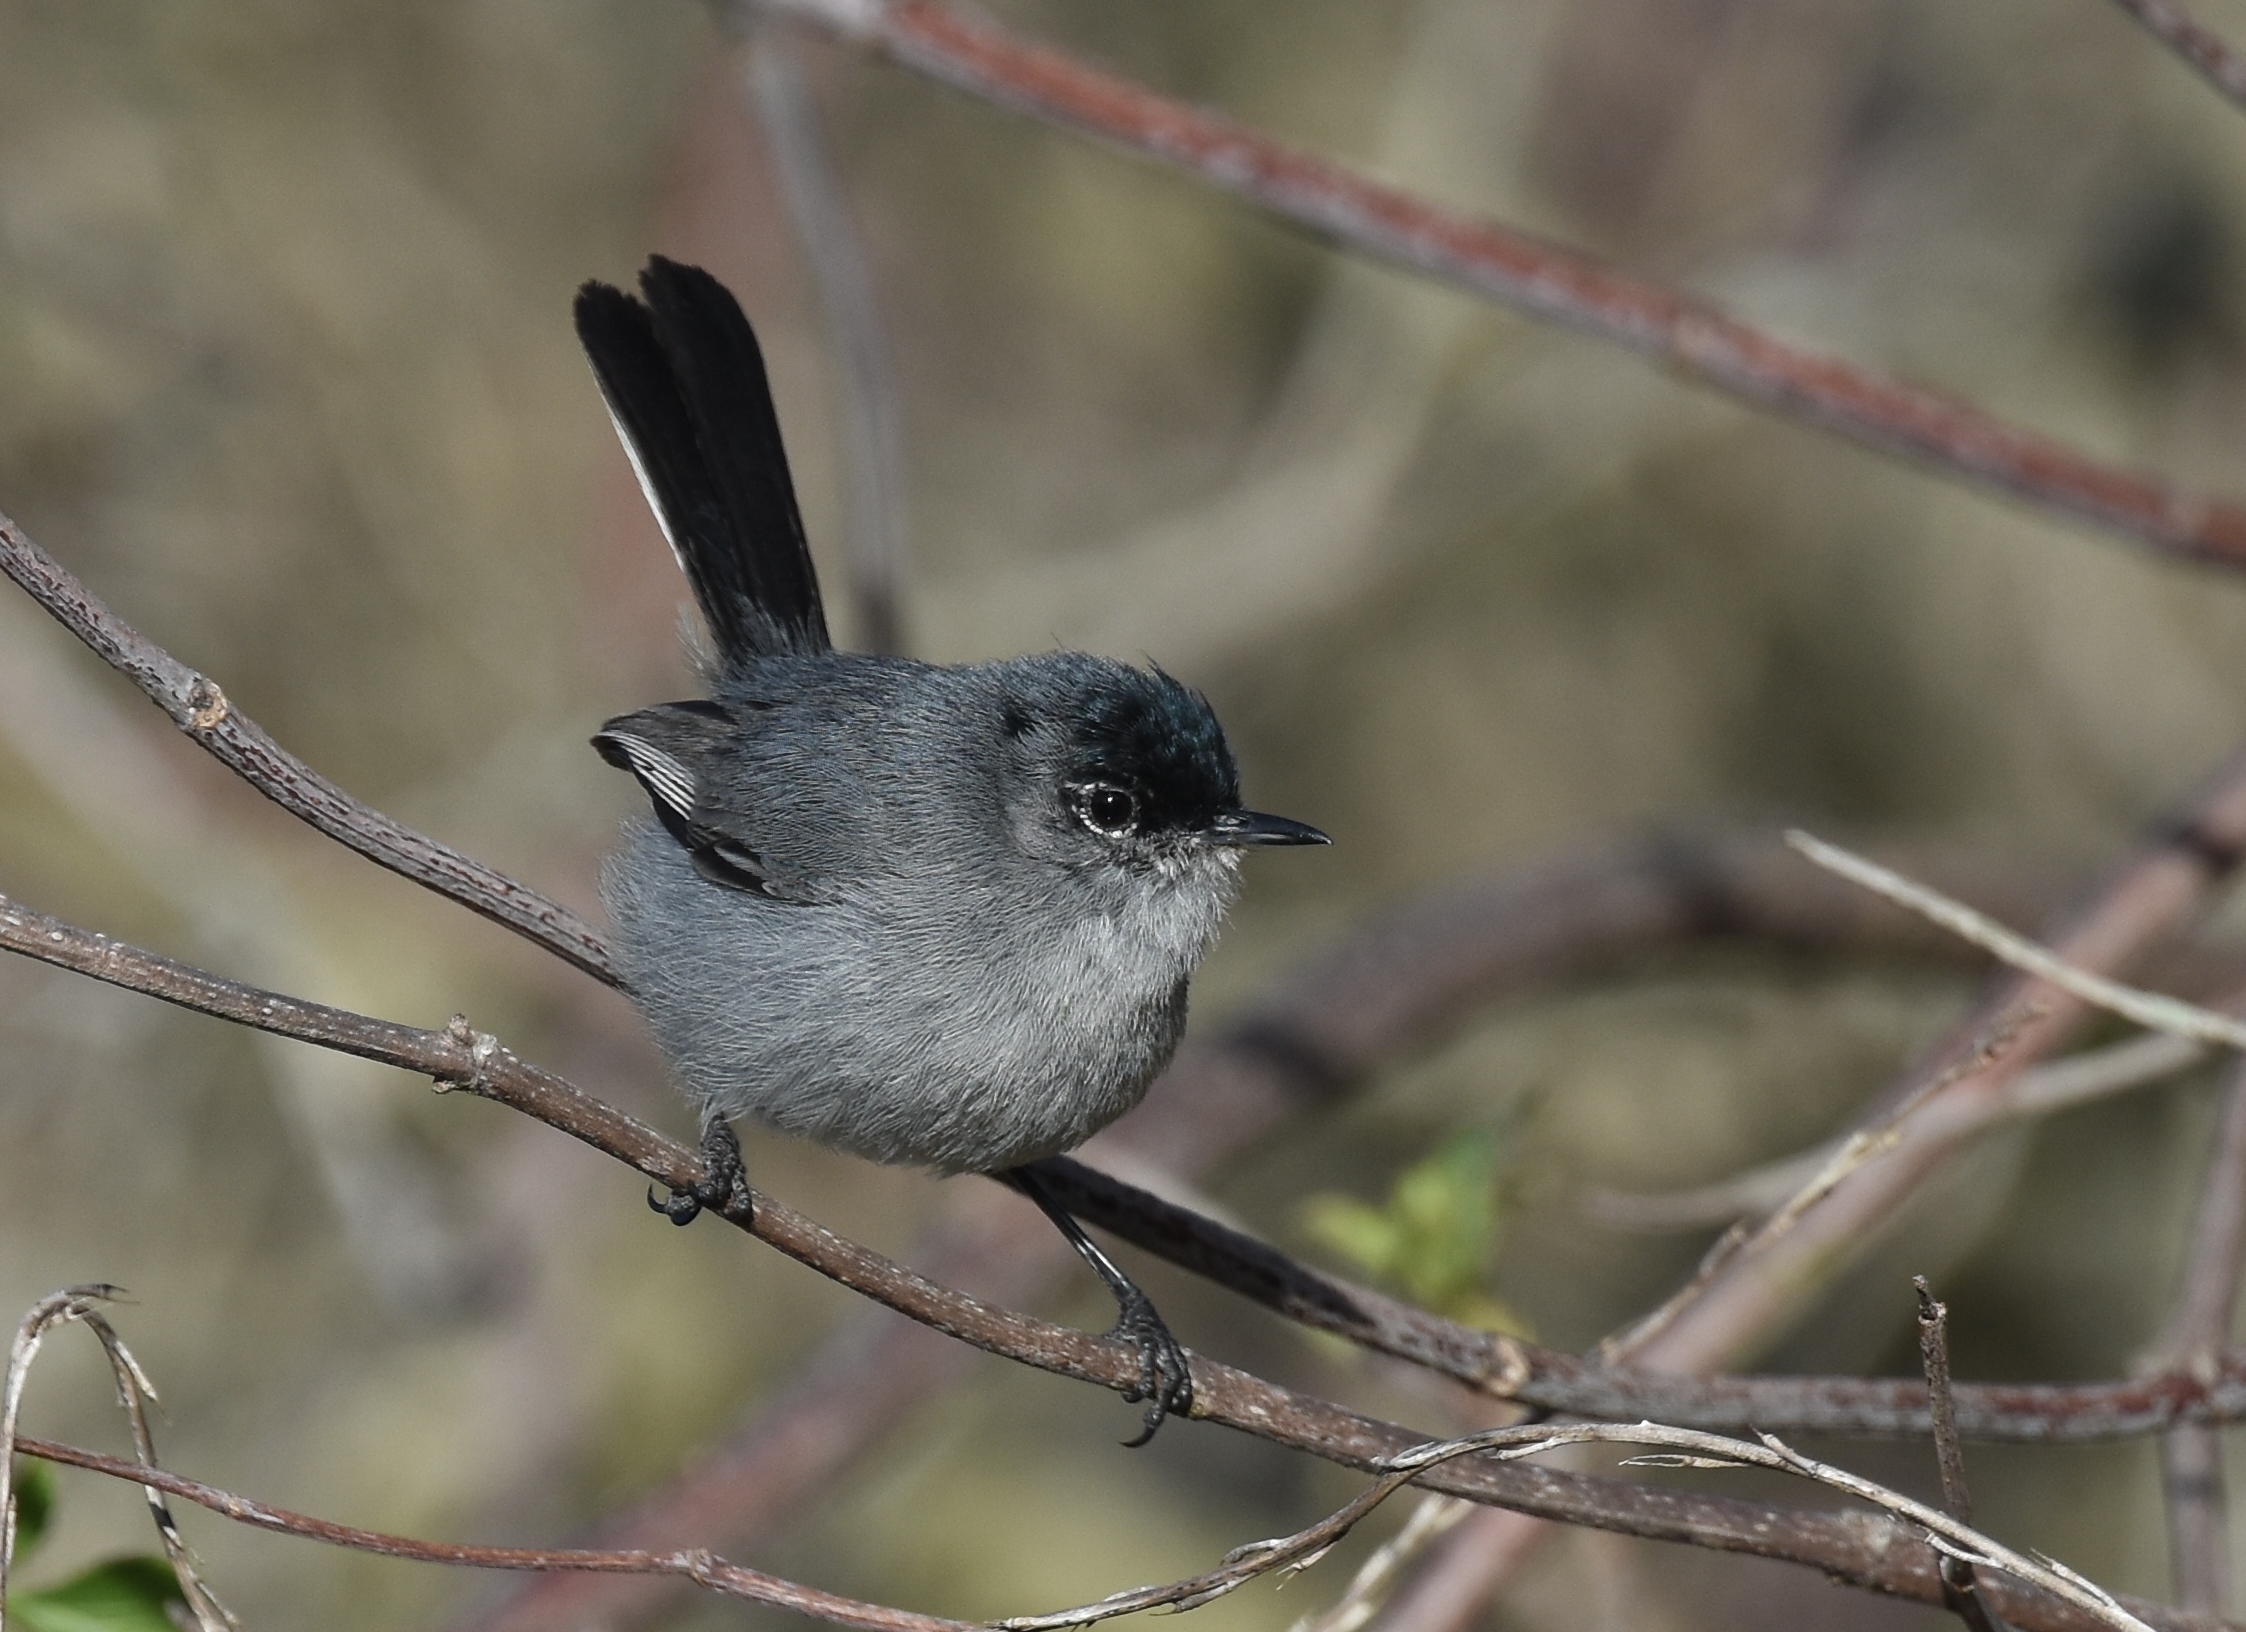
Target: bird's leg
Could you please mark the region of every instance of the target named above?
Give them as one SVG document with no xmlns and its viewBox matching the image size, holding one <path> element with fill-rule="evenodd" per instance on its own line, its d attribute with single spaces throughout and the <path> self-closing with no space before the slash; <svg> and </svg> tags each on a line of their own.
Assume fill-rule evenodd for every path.
<svg viewBox="0 0 2246 1632">
<path fill-rule="evenodd" d="M 1147 1296 L 1052 1197 L 1030 1167 L 1014 1167 L 994 1175 L 1033 1201 L 1109 1288 L 1119 1307 L 1119 1318 L 1109 1334 L 1133 1341 L 1140 1351 L 1142 1371 L 1139 1384 L 1121 1396 L 1128 1402 L 1149 1401 L 1143 1420 L 1143 1431 L 1125 1445 L 1134 1448 L 1148 1443 L 1168 1415 L 1189 1415 L 1194 1396 L 1189 1359 Z"/>
<path fill-rule="evenodd" d="M 737 1192 L 747 1194 L 748 1183 L 736 1132 L 724 1116 L 714 1113 L 704 1119 L 700 1149 L 706 1169 L 704 1179 L 684 1189 L 673 1189 L 667 1198 L 659 1198 L 652 1186 L 648 1194 L 648 1206 L 681 1227 L 690 1223 L 705 1209 L 724 1210 Z"/>
</svg>

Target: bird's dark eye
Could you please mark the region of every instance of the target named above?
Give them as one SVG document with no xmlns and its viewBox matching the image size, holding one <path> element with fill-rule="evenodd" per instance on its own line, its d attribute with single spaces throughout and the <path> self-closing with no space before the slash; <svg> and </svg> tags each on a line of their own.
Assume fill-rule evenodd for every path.
<svg viewBox="0 0 2246 1632">
<path fill-rule="evenodd" d="M 1128 790 L 1109 784 L 1093 784 L 1072 790 L 1072 804 L 1080 820 L 1093 831 L 1112 837 L 1128 832 L 1133 826 L 1137 813 L 1136 801 Z"/>
</svg>

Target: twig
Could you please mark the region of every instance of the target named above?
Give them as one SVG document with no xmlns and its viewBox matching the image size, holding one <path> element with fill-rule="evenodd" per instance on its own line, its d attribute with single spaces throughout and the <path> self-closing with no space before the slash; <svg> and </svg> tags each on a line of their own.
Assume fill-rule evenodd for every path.
<svg viewBox="0 0 2246 1632">
<path fill-rule="evenodd" d="M 1944 1510 L 1959 1523 L 1970 1524 L 1972 1515 L 1961 1446 L 1955 1420 L 1947 1336 L 1947 1306 L 1933 1298 L 1925 1276 L 1914 1277 L 1921 1362 L 1926 1383 Z M 1941 1565 L 1948 1605 L 1972 1632 L 2007 1632 L 1995 1620 L 1981 1596 L 1972 1560 L 1946 1550 Z"/>
<path fill-rule="evenodd" d="M 2084 1001 L 2150 1029 L 2196 1042 L 2246 1050 L 2246 1023 L 2199 1006 L 2129 986 L 2080 967 L 1939 892 L 1799 830 L 1788 831 L 1785 841 L 1812 862 L 1918 913 L 2015 968 L 2039 978 Z"/>
<path fill-rule="evenodd" d="M 1615 1420 L 1647 1419 L 1711 1430 L 1769 1430 L 1842 1436 L 1924 1438 L 1935 1432 L 1925 1385 L 1897 1378 L 1692 1376 L 1604 1364 L 1452 1321 L 1300 1263 L 1262 1242 L 1065 1158 L 1039 1168 L 1048 1189 L 1079 1218 L 1292 1320 L 1459 1381 L 1483 1393 L 1555 1414 Z M 2246 1355 L 2232 1354 L 2110 1383 L 1952 1385 L 1953 1420 L 1962 1437 L 1983 1441 L 2042 1444 L 2073 1443 L 2164 1431 L 2178 1422 L 2246 1422 Z"/>
<path fill-rule="evenodd" d="M 2188 1250 L 2182 1286 L 2170 1323 L 2154 1352 L 2160 1365 L 2201 1376 L 2214 1369 L 2232 1328 L 2246 1257 L 2246 1062 L 2227 1074 L 2219 1123 Z M 2215 1615 L 2225 1612 L 2230 1594 L 2230 1543 L 2221 1438 L 2210 1426 L 2183 1425 L 2165 1435 L 2161 1445 L 2164 1495 L 2167 1506 L 2174 1589 L 2183 1606 Z"/>
<path fill-rule="evenodd" d="M 253 1527 L 373 1554 L 423 1562 L 501 1570 L 618 1572 L 682 1577 L 724 1595 L 772 1605 L 831 1623 L 876 1632 L 966 1632 L 967 1623 L 857 1601 L 728 1562 L 702 1550 L 655 1552 L 486 1547 L 421 1540 L 360 1529 L 262 1503 L 174 1474 L 64 1444 L 24 1436 L 16 1448 L 27 1455 L 147 1485 Z"/>
<path fill-rule="evenodd" d="M 12 520 L 0 514 L 0 569 L 114 669 L 130 678 L 184 733 L 271 801 L 357 853 L 503 926 L 612 986 L 619 980 L 607 948 L 597 931 L 569 909 L 440 842 L 414 831 L 355 799 L 283 748 L 232 704 L 215 682 L 187 666 L 126 623 L 33 542 Z"/>
<path fill-rule="evenodd" d="M 2174 53 L 2198 71 L 2217 90 L 2235 103 L 2246 105 L 2246 58 L 2169 0 L 2116 0 L 2117 4 Z"/>
<path fill-rule="evenodd" d="M 1702 301 L 1493 221 L 1438 205 L 1211 112 L 1178 102 L 939 0 L 759 0 L 967 93 L 1165 163 L 1331 241 L 1659 360 L 1678 372 L 1764 408 L 2139 540 L 2165 553 L 2236 567 L 2246 565 L 2246 509 L 2179 489 L 2157 477 L 2113 467 L 1942 395 L 1779 340 Z"/>
<path fill-rule="evenodd" d="M 659 1183 L 682 1189 L 705 1176 L 698 1156 L 505 1049 L 458 1018 L 443 1032 L 425 1031 L 248 988 L 17 907 L 0 897 L 0 946 L 226 1019 L 383 1061 L 518 1109 L 624 1162 Z M 1939 1603 L 1937 1554 L 1905 1529 L 1886 1533 L 1817 1513 L 1784 1510 L 1738 1499 L 1639 1486 L 1548 1469 L 1512 1467 L 1477 1457 L 1426 1471 L 1419 1480 L 1431 1488 L 1549 1519 L 1799 1563 L 1872 1590 Z M 736 1195 L 718 1215 L 850 1289 L 984 1351 L 1122 1393 L 1138 1385 L 1140 1363 L 1134 1344 L 1059 1327 L 949 1291 L 816 1224 L 767 1194 Z M 1283 1388 L 1194 1355 L 1195 1416 L 1348 1466 L 1383 1473 L 1424 1440 L 1407 1430 Z M 2039 1589 L 2007 1600 L 2006 1617 L 2030 1632 L 2053 1632 L 2083 1624 L 2076 1598 Z"/>
<path fill-rule="evenodd" d="M 79 1322 L 93 1332 L 111 1364 L 120 1404 L 128 1416 L 137 1456 L 122 1475 L 142 1484 L 159 1538 L 198 1632 L 234 1632 L 236 1620 L 203 1582 L 153 1475 L 158 1472 L 145 1406 L 157 1398 L 153 1385 L 98 1306 L 118 1295 L 118 1289 L 103 1283 L 65 1288 L 35 1303 L 19 1323 L 0 1396 L 0 1632 L 4 1632 L 10 1568 L 16 1539 L 16 1503 L 11 1481 L 14 1454 L 29 1447 L 19 1432 L 21 1402 L 31 1363 L 48 1332 L 60 1325 Z"/>
<path fill-rule="evenodd" d="M 784 201 L 826 313 L 841 376 L 846 433 L 841 439 L 847 488 L 849 582 L 859 644 L 876 652 L 901 652 L 904 647 L 902 579 L 907 550 L 902 413 L 890 346 L 864 244 L 850 211 L 792 40 L 778 29 L 761 28 L 751 35 L 745 62 L 746 89 L 764 132 Z"/>
</svg>

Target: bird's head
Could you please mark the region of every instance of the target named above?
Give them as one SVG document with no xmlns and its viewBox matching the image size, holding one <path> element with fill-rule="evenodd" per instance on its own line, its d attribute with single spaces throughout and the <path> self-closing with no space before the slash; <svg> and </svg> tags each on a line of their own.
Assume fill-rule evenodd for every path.
<svg viewBox="0 0 2246 1632">
<path fill-rule="evenodd" d="M 1025 849 L 1076 868 L 1114 867 L 1159 878 L 1229 882 L 1244 848 L 1330 843 L 1325 833 L 1300 822 L 1247 810 L 1241 805 L 1237 769 L 1220 723 L 1203 695 L 1162 672 L 1066 652 L 1000 664 L 1000 728 L 1010 756 L 1009 814 Z"/>
</svg>

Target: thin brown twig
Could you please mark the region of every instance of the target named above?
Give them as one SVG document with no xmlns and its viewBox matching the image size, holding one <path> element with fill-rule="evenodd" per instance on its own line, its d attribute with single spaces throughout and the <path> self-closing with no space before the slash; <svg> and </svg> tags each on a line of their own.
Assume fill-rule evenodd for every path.
<svg viewBox="0 0 2246 1632">
<path fill-rule="evenodd" d="M 2216 1366 L 2233 1324 L 2246 1257 L 2246 1062 L 2227 1073 L 2218 1127 L 2187 1254 L 2183 1282 L 2169 1326 L 2154 1351 L 2158 1365 L 2203 1376 Z M 2163 1436 L 2161 1455 L 2175 1593 L 2186 1607 L 2212 1614 L 2224 1613 L 2230 1594 L 2230 1541 L 2221 1439 L 2210 1425 L 2182 1425 Z"/>
<path fill-rule="evenodd" d="M 683 1189 L 705 1177 L 701 1158 L 514 1054 L 458 1017 L 442 1032 L 425 1031 L 249 988 L 0 901 L 0 946 L 201 1012 L 398 1066 L 524 1112 L 616 1158 L 656 1182 Z M 1562 1522 L 1800 1563 L 1869 1590 L 1939 1603 L 1938 1553 L 1911 1526 L 1879 1526 L 1703 1493 L 1678 1491 L 1471 1457 L 1421 1474 L 1419 1482 L 1436 1490 Z M 717 1215 L 854 1291 L 986 1352 L 1122 1393 L 1138 1386 L 1140 1363 L 1134 1344 L 1061 1327 L 951 1292 L 804 1217 L 773 1197 L 739 1192 Z M 1192 1356 L 1194 1416 L 1365 1471 L 1385 1472 L 1427 1439 L 1406 1429 L 1285 1389 L 1202 1356 Z M 2029 1632 L 2052 1632 L 2099 1622 L 2061 1595 L 2019 1584 L 2007 1589 L 2005 1616 Z M 2163 1627 L 2188 1624 L 2154 1607 L 2145 1618 Z"/>
<path fill-rule="evenodd" d="M 1948 1343 L 1946 1305 L 1934 1299 L 1925 1276 L 1914 1277 L 1921 1362 L 1927 1391 L 1944 1511 L 1962 1523 L 1971 1524 L 1972 1511 L 1960 1440 L 1956 1424 Z M 1980 1592 L 1975 1563 L 1958 1553 L 1944 1552 L 1942 1572 L 1948 1606 L 1972 1632 L 2007 1632 L 1993 1617 Z"/>
<path fill-rule="evenodd" d="M 2199 72 L 2208 83 L 2234 102 L 2246 107 L 2246 58 L 2170 0 L 2114 0 L 2122 8 L 2171 51 Z"/>
<path fill-rule="evenodd" d="M 179 1475 L 72 1446 L 26 1436 L 17 1441 L 21 1453 L 65 1465 L 146 1484 L 246 1525 L 354 1550 L 415 1561 L 498 1570 L 618 1572 L 681 1577 L 729 1596 L 768 1604 L 839 1625 L 863 1628 L 868 1632 L 963 1632 L 971 1624 L 857 1601 L 731 1563 L 700 1549 L 667 1552 L 510 1548 L 427 1541 L 361 1529 L 258 1502 Z"/>
<path fill-rule="evenodd" d="M 1064 1157 L 1039 1168 L 1048 1190 L 1076 1217 L 1297 1322 L 1456 1380 L 1479 1392 L 1559 1415 L 1615 1420 L 1649 1419 L 1698 1429 L 1924 1439 L 1936 1432 L 1927 1387 L 1919 1380 L 1840 1377 L 1690 1375 L 1608 1365 L 1445 1318 L 1301 1263 L 1259 1240 Z M 2193 1368 L 2179 1364 L 2124 1381 L 2080 1384 L 1953 1384 L 1952 1420 L 1961 1436 L 1979 1441 L 2042 1444 L 2075 1443 L 2160 1432 L 2179 1422 L 2246 1422 L 2246 1354 L 2226 1354 Z"/>
<path fill-rule="evenodd" d="M 961 91 L 1162 162 L 1330 241 L 1661 361 L 1687 377 L 1764 408 L 2130 537 L 2172 556 L 2235 567 L 2246 566 L 2246 507 L 2186 491 L 2158 477 L 2112 466 L 1948 397 L 1779 340 L 1703 301 L 1488 219 L 1446 208 L 1204 109 L 1188 106 L 941 0 L 758 0 Z"/>
<path fill-rule="evenodd" d="M 406 827 L 347 794 L 280 745 L 231 703 L 215 681 L 187 666 L 117 616 L 4 515 L 0 515 L 0 570 L 112 667 L 131 680 L 189 737 L 271 801 L 349 849 L 517 933 L 574 966 L 613 986 L 619 979 L 604 941 L 596 930 L 569 909 L 448 846 Z"/>
</svg>

